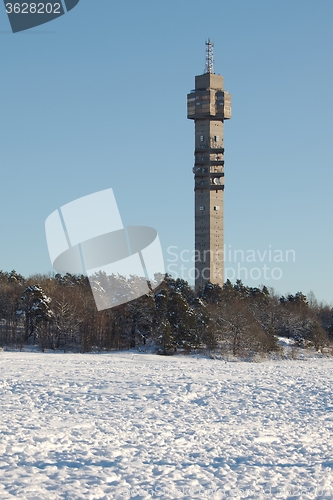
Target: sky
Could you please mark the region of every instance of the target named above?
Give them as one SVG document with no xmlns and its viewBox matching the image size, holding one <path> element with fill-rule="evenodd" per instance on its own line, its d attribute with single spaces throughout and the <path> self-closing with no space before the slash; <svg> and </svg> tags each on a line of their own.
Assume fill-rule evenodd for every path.
<svg viewBox="0 0 333 500">
<path fill-rule="evenodd" d="M 332 96 L 333 66 L 333 3 L 329 0 L 317 2 L 306 0 L 212 0 L 208 2 L 193 0 L 121 0 L 81 0 L 73 10 L 52 22 L 24 32 L 12 34 L 4 7 L 0 6 L 1 109 L 0 132 L 1 170 L 0 223 L 1 230 L 0 269 L 7 271 L 14 269 L 25 276 L 52 272 L 45 236 L 45 219 L 55 210 L 74 199 L 112 187 L 125 225 L 151 226 L 157 230 L 161 240 L 167 272 L 190 280 L 193 274 L 194 222 L 194 181 L 193 177 L 194 123 L 186 118 L 186 96 L 194 87 L 194 77 L 205 72 L 205 42 L 209 37 L 214 42 L 215 72 L 224 76 L 225 89 L 232 94 L 232 119 L 225 123 L 225 213 L 226 275 L 234 282 L 238 277 L 247 285 L 272 287 L 280 294 L 313 291 L 318 300 L 333 304 L 332 163 L 333 100 Z"/>
</svg>

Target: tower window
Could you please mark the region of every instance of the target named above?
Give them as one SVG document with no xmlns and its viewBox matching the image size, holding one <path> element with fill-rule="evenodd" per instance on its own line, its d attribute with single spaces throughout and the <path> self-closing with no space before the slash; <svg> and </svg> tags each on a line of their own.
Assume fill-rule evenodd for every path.
<svg viewBox="0 0 333 500">
<path fill-rule="evenodd" d="M 200 142 L 203 142 L 204 141 L 204 137 L 202 134 L 200 137 Z"/>
<path fill-rule="evenodd" d="M 220 207 L 218 206 L 214 206 L 214 210 L 216 211 L 220 210 Z"/>
<path fill-rule="evenodd" d="M 199 209 L 201 211 L 205 210 L 205 207 L 204 206 L 200 206 Z"/>
<path fill-rule="evenodd" d="M 219 135 L 215 135 L 214 140 L 216 141 L 214 142 L 219 142 Z"/>
</svg>

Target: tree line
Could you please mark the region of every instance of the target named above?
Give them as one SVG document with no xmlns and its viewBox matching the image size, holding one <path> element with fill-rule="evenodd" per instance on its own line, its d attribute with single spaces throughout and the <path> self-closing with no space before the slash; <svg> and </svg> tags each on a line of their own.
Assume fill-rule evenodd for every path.
<svg viewBox="0 0 333 500">
<path fill-rule="evenodd" d="M 233 284 L 228 280 L 223 287 L 209 283 L 199 290 L 195 290 L 185 281 L 167 275 L 159 288 L 137 299 L 110 309 L 97 311 L 87 277 L 68 274 L 51 276 L 41 275 L 26 278 L 15 271 L 7 272 L 0 271 L 0 346 L 20 348 L 30 345 L 38 346 L 42 351 L 49 349 L 76 352 L 105 351 L 136 348 L 169 355 L 179 352 L 189 353 L 200 350 L 227 353 L 238 357 L 279 351 L 278 337 L 290 338 L 295 346 L 312 347 L 319 351 L 331 344 L 333 340 L 333 309 L 326 304 L 318 303 L 311 292 L 307 297 L 301 292 L 280 297 L 273 290 L 266 287 L 247 287 L 239 279 Z"/>
</svg>

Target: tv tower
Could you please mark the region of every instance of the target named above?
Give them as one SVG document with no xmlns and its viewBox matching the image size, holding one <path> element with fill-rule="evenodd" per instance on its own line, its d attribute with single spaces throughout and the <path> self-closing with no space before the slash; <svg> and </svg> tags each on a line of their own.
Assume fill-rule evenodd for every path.
<svg viewBox="0 0 333 500">
<path fill-rule="evenodd" d="M 204 74 L 195 77 L 195 89 L 187 95 L 187 117 L 194 120 L 195 126 L 195 157 L 193 170 L 195 186 L 195 254 L 196 258 L 195 269 L 195 283 L 196 287 L 204 286 L 207 282 L 216 283 L 222 286 L 224 282 L 224 131 L 224 120 L 231 118 L 231 95 L 225 91 L 223 77 L 214 73 L 214 63 L 213 44 L 209 38 L 206 44 L 206 61 Z"/>
</svg>

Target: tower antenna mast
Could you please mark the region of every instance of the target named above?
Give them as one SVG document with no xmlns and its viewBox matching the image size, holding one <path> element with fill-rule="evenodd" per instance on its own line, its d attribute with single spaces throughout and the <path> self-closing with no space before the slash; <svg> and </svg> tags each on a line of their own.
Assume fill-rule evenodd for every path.
<svg viewBox="0 0 333 500">
<path fill-rule="evenodd" d="M 206 46 L 206 56 L 205 73 L 214 74 L 214 55 L 213 51 L 214 45 L 210 40 L 210 38 L 207 39 L 209 40 L 205 42 Z"/>
</svg>

